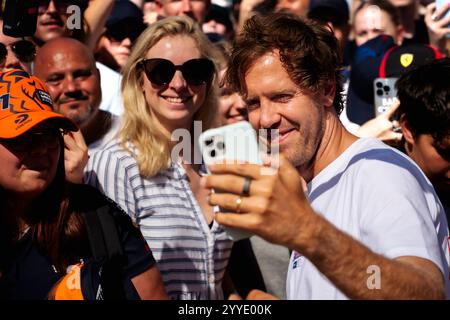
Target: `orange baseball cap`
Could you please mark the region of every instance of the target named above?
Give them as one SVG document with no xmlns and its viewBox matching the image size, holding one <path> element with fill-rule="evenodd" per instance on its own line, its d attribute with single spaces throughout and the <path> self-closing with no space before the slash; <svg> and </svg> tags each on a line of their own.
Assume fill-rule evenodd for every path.
<svg viewBox="0 0 450 320">
<path fill-rule="evenodd" d="M 54 119 L 55 123 L 61 128 L 76 132 L 79 128 L 69 119 L 60 114 L 53 112 L 53 107 L 51 97 L 45 84 L 38 78 L 29 74 L 23 70 L 14 69 L 0 73 L 0 138 L 14 138 L 26 132 L 38 124 L 49 119 Z"/>
</svg>

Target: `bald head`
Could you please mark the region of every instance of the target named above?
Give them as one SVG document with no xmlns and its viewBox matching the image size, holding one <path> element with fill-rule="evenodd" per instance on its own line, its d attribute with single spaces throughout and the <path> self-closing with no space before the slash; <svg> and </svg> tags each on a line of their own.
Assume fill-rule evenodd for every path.
<svg viewBox="0 0 450 320">
<path fill-rule="evenodd" d="M 70 38 L 62 37 L 58 37 L 60 38 L 53 39 L 44 44 L 38 51 L 35 61 L 35 74 L 40 73 L 45 67 L 46 64 L 52 63 L 51 60 L 57 59 L 61 56 L 71 52 L 75 55 L 79 56 L 86 60 L 90 61 L 93 67 L 95 67 L 95 59 L 91 51 L 82 43 L 77 40 Z"/>
<path fill-rule="evenodd" d="M 55 111 L 56 111 L 70 118 L 78 124 L 82 129 L 96 114 L 101 100 L 100 77 L 99 72 L 95 65 L 95 60 L 93 55 L 87 47 L 79 41 L 68 38 L 57 38 L 49 41 L 39 49 L 35 61 L 35 75 L 45 81 L 48 87 L 54 103 Z"/>
</svg>

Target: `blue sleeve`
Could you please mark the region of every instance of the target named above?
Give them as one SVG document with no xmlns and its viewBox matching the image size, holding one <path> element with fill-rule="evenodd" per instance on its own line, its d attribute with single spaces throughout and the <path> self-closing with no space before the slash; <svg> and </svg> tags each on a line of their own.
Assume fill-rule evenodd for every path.
<svg viewBox="0 0 450 320">
<path fill-rule="evenodd" d="M 111 206 L 113 206 L 114 210 L 112 210 L 116 223 L 125 258 L 125 262 L 124 275 L 131 279 L 136 276 L 146 271 L 156 263 L 152 253 L 139 228 L 134 224 L 129 216 L 119 207 L 115 203 L 111 201 Z"/>
</svg>

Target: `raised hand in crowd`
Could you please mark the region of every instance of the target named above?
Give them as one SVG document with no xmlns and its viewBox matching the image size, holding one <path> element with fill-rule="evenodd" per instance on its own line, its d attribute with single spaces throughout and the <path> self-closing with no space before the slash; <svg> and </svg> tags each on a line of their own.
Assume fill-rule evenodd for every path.
<svg viewBox="0 0 450 320">
<path fill-rule="evenodd" d="M 252 13 L 253 10 L 255 6 L 263 2 L 265 0 L 242 0 L 239 5 L 239 18 L 237 28 L 238 33 L 242 28 L 246 20 L 251 17 Z"/>
<path fill-rule="evenodd" d="M 74 132 L 67 132 L 64 136 L 64 146 L 65 150 L 64 155 L 65 166 L 66 176 L 66 180 L 73 183 L 82 183 L 83 179 L 84 169 L 88 161 L 89 157 L 88 152 L 88 148 L 86 144 L 82 134 L 80 130 Z"/>
<path fill-rule="evenodd" d="M 390 145 L 396 145 L 401 141 L 402 135 L 399 129 L 399 125 L 398 121 L 393 119 L 396 112 L 400 104 L 396 98 L 396 102 L 383 113 L 372 119 L 368 121 L 361 126 L 356 133 L 357 136 L 362 137 L 374 137 L 379 139 Z"/>
<path fill-rule="evenodd" d="M 449 1 L 445 7 L 445 5 L 439 8 L 436 8 L 436 3 L 432 2 L 426 7 L 425 22 L 427 26 L 430 44 L 444 54 L 446 53 L 446 44 L 448 37 L 450 34 L 450 15 L 446 15 L 450 10 L 450 3 Z"/>
<path fill-rule="evenodd" d="M 94 50 L 98 40 L 103 32 L 106 21 L 113 8 L 115 0 L 90 0 L 89 4 L 84 13 L 84 18 L 88 27 L 88 33 L 85 42 L 89 49 Z"/>
</svg>

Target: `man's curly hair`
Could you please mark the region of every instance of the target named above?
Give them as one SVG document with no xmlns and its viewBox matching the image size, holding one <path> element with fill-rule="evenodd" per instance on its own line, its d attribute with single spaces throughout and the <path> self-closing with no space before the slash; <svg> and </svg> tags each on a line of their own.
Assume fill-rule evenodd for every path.
<svg viewBox="0 0 450 320">
<path fill-rule="evenodd" d="M 242 33 L 237 37 L 233 47 L 230 64 L 226 76 L 226 80 L 229 85 L 244 96 L 246 95 L 245 77 L 246 73 L 257 59 L 270 52 L 278 51 L 282 62 L 285 69 L 293 81 L 301 88 L 316 94 L 335 83 L 336 87 L 336 92 L 333 105 L 338 115 L 342 110 L 343 104 L 341 95 L 342 89 L 341 77 L 342 59 L 337 41 L 331 30 L 309 20 L 303 20 L 294 14 L 282 12 L 259 15 L 255 15 L 246 21 Z"/>
</svg>

